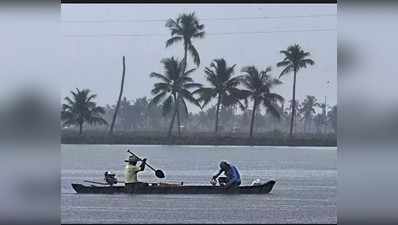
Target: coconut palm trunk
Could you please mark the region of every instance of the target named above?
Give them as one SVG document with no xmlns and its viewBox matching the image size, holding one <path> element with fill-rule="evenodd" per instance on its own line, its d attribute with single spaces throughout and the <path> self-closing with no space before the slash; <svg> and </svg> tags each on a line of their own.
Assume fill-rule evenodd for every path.
<svg viewBox="0 0 398 225">
<path fill-rule="evenodd" d="M 187 56 L 188 48 L 187 44 L 184 44 L 184 56 L 183 60 L 184 64 L 183 71 L 182 72 L 184 73 L 186 69 L 187 65 Z"/>
<path fill-rule="evenodd" d="M 79 123 L 79 135 L 82 135 L 83 127 L 83 123 L 81 123 L 83 122 Z"/>
<path fill-rule="evenodd" d="M 121 99 L 123 94 L 124 85 L 125 75 L 126 66 L 125 65 L 125 56 L 123 56 L 123 70 L 121 84 L 119 95 L 117 103 L 113 117 L 109 133 L 111 136 L 113 133 L 114 127 L 117 116 L 120 106 Z"/>
<path fill-rule="evenodd" d="M 218 131 L 219 115 L 220 108 L 221 102 L 221 95 L 219 95 L 218 98 L 216 110 L 216 114 L 215 129 L 215 133 L 216 135 Z"/>
<path fill-rule="evenodd" d="M 181 134 L 181 130 L 180 117 L 179 103 L 179 100 L 177 97 L 176 106 L 177 121 L 178 131 L 178 136 L 182 135 Z"/>
<path fill-rule="evenodd" d="M 172 118 L 169 128 L 168 136 L 170 137 L 172 133 L 173 126 L 174 126 L 175 119 L 177 116 L 178 135 L 180 135 L 180 130 L 179 125 L 180 127 L 179 114 L 179 102 L 177 97 L 174 93 L 175 108 Z"/>
<path fill-rule="evenodd" d="M 182 135 L 181 134 L 181 126 L 180 115 L 179 102 L 179 98 L 177 98 L 175 99 L 176 105 L 176 112 L 177 120 L 178 132 L 178 136 Z M 183 66 L 183 70 L 180 72 L 182 73 L 181 76 L 185 73 L 187 65 L 187 54 L 188 48 L 187 44 L 184 44 L 184 51 Z"/>
<path fill-rule="evenodd" d="M 254 103 L 251 117 L 250 132 L 250 137 L 254 136 L 253 135 L 253 131 L 255 118 L 255 115 L 257 107 L 257 102 L 255 99 Z"/>
<path fill-rule="evenodd" d="M 292 138 L 293 136 L 293 132 L 294 120 L 296 108 L 295 94 L 296 86 L 296 75 L 297 71 L 295 69 L 294 71 L 293 88 L 293 95 L 292 110 L 290 126 L 290 130 L 289 137 Z"/>
<path fill-rule="evenodd" d="M 172 117 L 170 124 L 168 133 L 168 137 L 170 137 L 171 136 L 174 123 L 177 111 L 178 110 L 175 110 Z"/>
</svg>

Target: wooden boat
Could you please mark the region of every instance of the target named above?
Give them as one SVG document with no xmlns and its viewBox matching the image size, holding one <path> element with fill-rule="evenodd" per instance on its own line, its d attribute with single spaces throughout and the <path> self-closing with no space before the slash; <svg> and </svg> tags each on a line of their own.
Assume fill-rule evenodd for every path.
<svg viewBox="0 0 398 225">
<path fill-rule="evenodd" d="M 276 182 L 272 180 L 260 185 L 248 186 L 241 186 L 234 188 L 226 189 L 222 187 L 218 186 L 192 186 L 163 185 L 151 185 L 143 187 L 139 187 L 128 189 L 124 186 L 100 186 L 90 185 L 90 186 L 79 184 L 73 183 L 72 186 L 77 193 L 102 194 L 126 193 L 135 194 L 269 194 Z"/>
</svg>

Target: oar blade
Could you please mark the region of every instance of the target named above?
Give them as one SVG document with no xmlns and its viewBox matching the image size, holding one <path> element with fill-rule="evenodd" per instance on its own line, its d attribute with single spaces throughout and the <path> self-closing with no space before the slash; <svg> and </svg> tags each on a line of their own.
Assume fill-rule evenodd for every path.
<svg viewBox="0 0 398 225">
<path fill-rule="evenodd" d="M 165 176 L 166 175 L 162 172 L 164 171 L 158 170 L 156 170 L 155 173 L 156 177 L 160 178 L 164 178 Z"/>
</svg>

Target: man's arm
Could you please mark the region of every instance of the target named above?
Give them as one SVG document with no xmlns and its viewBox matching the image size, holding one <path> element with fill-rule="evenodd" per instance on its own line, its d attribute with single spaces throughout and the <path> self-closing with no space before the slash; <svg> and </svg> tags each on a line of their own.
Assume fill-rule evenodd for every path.
<svg viewBox="0 0 398 225">
<path fill-rule="evenodd" d="M 221 168 L 217 174 L 213 176 L 213 179 L 216 179 L 223 171 Z"/>
<path fill-rule="evenodd" d="M 144 158 L 141 163 L 140 167 L 140 171 L 143 171 L 145 169 L 146 161 L 148 159 Z"/>
<path fill-rule="evenodd" d="M 232 171 L 233 171 L 229 180 L 228 183 L 225 184 L 224 187 L 227 188 L 231 187 L 234 182 L 238 181 L 238 175 L 237 175 L 235 170 L 233 168 Z"/>
</svg>

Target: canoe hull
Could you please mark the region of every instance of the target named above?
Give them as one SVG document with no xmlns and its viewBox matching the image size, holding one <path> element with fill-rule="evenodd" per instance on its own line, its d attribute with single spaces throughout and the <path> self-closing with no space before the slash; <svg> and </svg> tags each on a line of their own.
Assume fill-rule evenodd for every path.
<svg viewBox="0 0 398 225">
<path fill-rule="evenodd" d="M 227 190 L 222 187 L 218 186 L 179 186 L 175 187 L 171 186 L 151 186 L 133 189 L 128 191 L 124 186 L 95 186 L 93 185 L 89 186 L 78 184 L 73 183 L 72 186 L 75 191 L 80 194 L 110 194 L 119 193 L 142 194 L 266 194 L 270 193 L 272 189 L 276 182 L 272 180 L 264 184 L 256 186 L 242 186 L 235 188 L 227 189 Z"/>
</svg>

